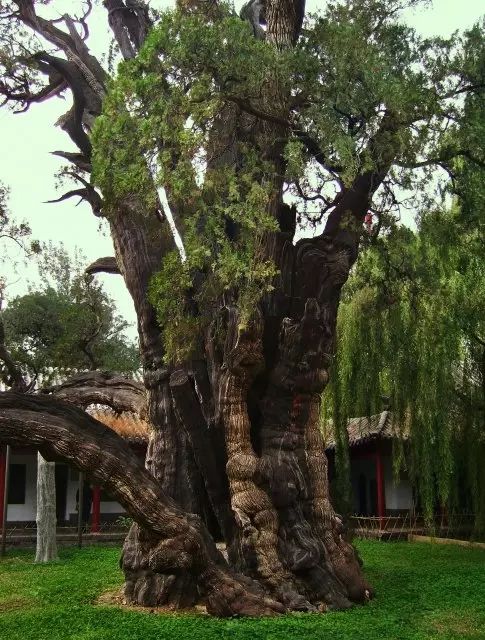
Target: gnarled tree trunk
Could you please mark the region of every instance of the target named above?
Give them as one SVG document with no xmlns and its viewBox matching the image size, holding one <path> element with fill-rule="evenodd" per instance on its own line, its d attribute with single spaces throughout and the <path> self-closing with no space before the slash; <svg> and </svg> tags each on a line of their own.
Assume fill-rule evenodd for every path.
<svg viewBox="0 0 485 640">
<path fill-rule="evenodd" d="M 234 573 L 218 551 L 202 521 L 196 515 L 184 513 L 176 503 L 164 493 L 156 479 L 143 466 L 127 444 L 114 432 L 81 410 L 71 405 L 46 396 L 33 396 L 15 392 L 0 393 L 0 441 L 16 446 L 32 446 L 38 448 L 47 460 L 53 457 L 60 458 L 87 474 L 91 481 L 105 487 L 137 522 L 130 535 L 137 538 L 138 548 L 144 553 L 142 569 L 155 579 L 151 586 L 157 594 L 166 587 L 173 594 L 172 584 L 178 578 L 190 579 L 197 585 L 198 597 L 203 597 L 209 612 L 220 616 L 243 615 L 269 615 L 284 611 L 282 605 L 267 597 L 257 583 Z"/>
<path fill-rule="evenodd" d="M 227 117 L 216 122 L 214 138 L 234 138 L 240 120 L 250 124 L 252 142 L 275 170 L 268 211 L 279 223 L 279 231 L 265 234 L 262 243 L 265 257 L 273 260 L 279 270 L 273 289 L 254 309 L 250 321 L 243 327 L 236 307 L 226 300 L 214 310 L 214 320 L 194 361 L 167 367 L 160 327 L 148 298 L 149 281 L 160 268 L 163 257 L 174 245 L 168 224 L 156 207 L 150 211 L 133 195 L 102 211 L 100 198 L 88 184 L 85 195 L 96 213 L 108 217 L 116 259 L 103 259 L 91 269 L 120 272 L 133 299 L 137 315 L 146 393 L 146 417 L 153 427 L 144 470 L 120 440 L 75 409 L 49 398 L 36 398 L 0 396 L 0 440 L 34 444 L 73 463 L 107 488 L 136 521 L 125 541 L 122 557 L 126 599 L 141 605 L 169 604 L 175 607 L 191 606 L 203 596 L 210 611 L 219 615 L 256 615 L 293 610 L 323 610 L 365 600 L 371 594 L 354 550 L 342 535 L 342 523 L 330 505 L 325 452 L 319 426 L 319 399 L 327 381 L 341 288 L 358 253 L 358 232 L 340 229 L 339 222 L 348 214 L 362 221 L 370 199 L 385 171 L 387 159 L 379 157 L 382 169 L 360 176 L 338 196 L 324 235 L 294 244 L 295 214 L 283 201 L 284 142 L 289 130 L 289 93 L 270 81 L 263 92 L 274 113 L 269 118 L 245 104 L 227 104 Z M 38 59 L 72 89 L 75 108 L 66 117 L 66 129 L 82 154 L 61 154 L 85 171 L 90 169 L 90 142 L 85 132 L 100 112 L 106 77 L 75 30 L 61 31 L 56 24 L 36 18 L 32 1 L 20 0 L 21 22 L 66 52 L 67 61 L 43 53 Z M 111 25 L 125 58 L 134 57 L 146 33 L 148 18 L 140 3 L 106 0 Z M 276 48 L 292 47 L 300 31 L 304 10 L 304 0 L 266 0 L 266 37 Z M 219 163 L 234 164 L 238 149 L 223 142 Z M 218 554 L 210 533 L 226 542 L 229 564 Z M 93 382 L 93 399 L 102 397 Z M 222 334 L 215 339 L 216 324 Z M 58 393 L 67 399 L 68 389 Z"/>
</svg>

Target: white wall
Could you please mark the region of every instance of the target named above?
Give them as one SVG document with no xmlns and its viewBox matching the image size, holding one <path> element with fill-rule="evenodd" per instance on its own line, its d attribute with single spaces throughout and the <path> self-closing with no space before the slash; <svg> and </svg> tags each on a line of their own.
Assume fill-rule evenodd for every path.
<svg viewBox="0 0 485 640">
<path fill-rule="evenodd" d="M 78 474 L 76 470 L 70 468 L 68 475 L 67 497 L 66 502 L 66 519 L 69 520 L 71 514 L 77 514 L 76 507 L 76 493 L 79 487 Z M 101 519 L 103 514 L 124 513 L 124 508 L 115 501 L 102 501 L 100 505 Z"/>
<path fill-rule="evenodd" d="M 7 514 L 7 522 L 24 522 L 35 521 L 36 517 L 36 494 L 37 472 L 37 454 L 12 454 L 10 460 L 11 464 L 26 464 L 26 483 L 25 504 L 9 504 Z M 78 489 L 78 476 L 77 472 L 69 467 L 67 483 L 66 508 L 65 519 L 68 520 L 71 514 L 77 514 L 76 507 L 76 493 Z M 101 501 L 101 519 L 104 514 L 109 514 L 124 513 L 124 508 L 115 501 Z"/>
<path fill-rule="evenodd" d="M 11 454 L 10 461 L 11 464 L 26 464 L 26 483 L 25 504 L 8 504 L 7 521 L 31 521 L 36 519 L 36 489 L 37 467 L 37 454 Z"/>
<path fill-rule="evenodd" d="M 392 461 L 391 457 L 383 457 L 384 469 L 385 493 L 386 509 L 401 510 L 411 509 L 413 505 L 413 495 L 412 488 L 405 473 L 401 473 L 400 477 L 397 483 L 395 482 L 392 465 Z"/>
<path fill-rule="evenodd" d="M 118 503 L 113 501 L 102 501 L 100 504 L 100 508 L 101 516 L 104 514 L 121 513 L 125 512 L 124 508 Z"/>
<path fill-rule="evenodd" d="M 76 508 L 76 493 L 78 489 L 79 485 L 78 479 L 74 479 L 78 477 L 78 473 L 75 469 L 69 468 L 68 473 L 67 484 L 66 507 L 65 519 L 69 520 L 71 513 L 77 513 Z"/>
</svg>

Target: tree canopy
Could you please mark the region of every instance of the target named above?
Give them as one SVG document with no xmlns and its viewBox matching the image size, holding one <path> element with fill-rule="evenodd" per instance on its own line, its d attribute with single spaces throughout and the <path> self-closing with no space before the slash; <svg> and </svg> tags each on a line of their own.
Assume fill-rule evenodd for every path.
<svg viewBox="0 0 485 640">
<path fill-rule="evenodd" d="M 407 464 L 426 513 L 431 516 L 436 500 L 453 508 L 460 502 L 477 515 L 477 526 L 483 529 L 485 520 L 485 475 L 480 460 L 484 453 L 485 423 L 485 264 L 483 259 L 485 244 L 484 172 L 481 164 L 462 158 L 451 167 L 453 204 L 444 203 L 420 214 L 417 232 L 403 226 L 394 227 L 385 235 L 371 239 L 346 287 L 339 314 L 337 355 L 332 378 L 324 400 L 324 414 L 331 414 L 339 425 L 342 465 L 345 469 L 345 435 L 343 426 L 350 415 L 364 415 L 379 411 L 384 397 L 395 414 L 397 423 L 410 439 L 410 449 L 404 458 L 402 447 L 396 447 L 396 471 Z M 466 142 L 477 158 L 484 158 L 483 131 L 485 108 L 483 97 L 469 96 L 465 102 L 463 122 L 451 134 L 456 145 Z M 478 81 L 484 74 L 485 56 L 475 49 L 474 70 Z"/>
<path fill-rule="evenodd" d="M 234 15 L 230 5 L 219 4 L 216 14 L 170 10 L 162 13 L 137 57 L 123 63 L 104 103 L 103 115 L 97 118 L 93 136 L 94 179 L 103 191 L 106 210 L 126 195 L 137 193 L 151 210 L 157 204 L 150 167 L 157 166 L 156 182 L 168 193 L 171 209 L 182 236 L 186 258 L 184 262 L 176 249 L 164 257 L 162 269 L 152 285 L 152 298 L 164 330 L 168 359 L 183 360 L 191 351 L 204 316 L 193 308 L 208 306 L 220 292 L 234 290 L 242 310 L 273 288 L 276 266 L 261 254 L 260 237 L 278 229 L 278 218 L 268 210 L 276 180 L 284 181 L 287 202 L 294 205 L 299 225 L 316 226 L 325 221 L 329 233 L 348 216 L 347 226 L 356 224 L 348 192 L 364 185 L 369 200 L 360 204 L 357 221 L 371 211 L 384 231 L 407 206 L 415 211 L 435 198 L 432 192 L 437 167 L 453 178 L 453 168 L 463 157 L 484 165 L 478 129 L 472 141 L 465 131 L 455 136 L 464 118 L 464 95 L 482 86 L 483 24 L 460 36 L 424 39 L 396 18 L 401 2 L 360 1 L 346 4 L 328 3 L 319 16 L 309 17 L 295 47 L 271 47 L 263 40 L 250 37 L 251 25 Z M 275 166 L 271 151 L 264 150 L 264 122 L 278 126 L 285 134 L 283 143 L 284 166 Z M 241 112 L 243 136 L 234 147 L 222 132 L 237 110 Z M 263 137 L 250 136 L 255 117 L 260 118 Z M 285 93 L 284 105 L 271 94 L 271 83 Z M 440 179 L 439 186 L 445 190 L 447 181 Z"/>
<path fill-rule="evenodd" d="M 347 284 L 339 312 L 337 353 L 329 385 L 324 395 L 324 416 L 333 418 L 340 427 L 341 446 L 345 447 L 344 426 L 350 416 L 369 415 L 381 411 L 384 403 L 390 407 L 402 434 L 409 437 L 410 450 L 404 455 L 403 447 L 396 446 L 395 454 L 396 471 L 407 465 L 419 494 L 423 509 L 430 516 L 437 500 L 452 507 L 461 502 L 461 509 L 467 502 L 463 488 L 474 498 L 469 501 L 469 510 L 483 518 L 485 478 L 480 460 L 483 455 L 484 421 L 484 364 L 485 272 L 483 258 L 484 239 L 483 228 L 465 228 L 460 210 L 455 207 L 449 212 L 432 212 L 423 216 L 418 233 L 400 226 L 377 242 L 362 255 L 355 273 Z M 341 452 L 343 468 L 346 455 Z"/>
<path fill-rule="evenodd" d="M 44 249 L 38 259 L 42 283 L 39 287 L 32 287 L 29 293 L 13 298 L 1 313 L 5 341 L 11 356 L 26 378 L 34 382 L 39 376 L 47 383 L 53 378 L 60 379 L 80 371 L 103 369 L 128 374 L 134 373 L 140 366 L 137 346 L 131 343 L 124 333 L 127 323 L 116 313 L 113 302 L 92 276 L 85 274 L 81 255 L 72 260 L 62 247 L 58 248 L 51 246 Z M 9 379 L 8 371 L 2 362 L 0 373 L 5 382 Z"/>
</svg>

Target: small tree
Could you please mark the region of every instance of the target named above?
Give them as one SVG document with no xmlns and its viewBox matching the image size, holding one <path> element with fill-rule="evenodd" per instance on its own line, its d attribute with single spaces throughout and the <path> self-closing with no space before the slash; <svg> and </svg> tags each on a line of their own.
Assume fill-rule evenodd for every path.
<svg viewBox="0 0 485 640">
<path fill-rule="evenodd" d="M 131 374 L 139 368 L 138 350 L 123 334 L 126 324 L 114 311 L 113 303 L 91 276 L 85 275 L 77 259 L 73 264 L 64 249 L 49 247 L 39 257 L 39 270 L 44 282 L 42 288 L 13 299 L 5 309 L 0 310 L 0 322 L 3 333 L 2 343 L 4 352 L 0 354 L 0 376 L 7 385 L 24 391 L 33 390 L 50 381 L 58 382 L 75 372 L 103 367 Z M 57 559 L 55 483 L 55 462 L 48 462 L 39 451 L 37 470 L 37 535 L 36 562 L 47 562 Z M 28 229 L 23 235 L 18 233 L 18 226 L 11 225 L 10 236 L 18 242 L 28 236 Z"/>
<path fill-rule="evenodd" d="M 6 339 L 11 353 L 27 377 L 33 380 L 39 376 L 45 383 L 54 378 L 64 378 L 78 371 L 104 369 L 132 375 L 139 367 L 138 348 L 124 336 L 127 324 L 115 311 L 114 303 L 92 276 L 85 274 L 79 256 L 73 263 L 63 248 L 46 247 L 39 259 L 39 270 L 42 277 L 42 285 L 26 294 L 10 300 L 2 315 Z"/>
</svg>

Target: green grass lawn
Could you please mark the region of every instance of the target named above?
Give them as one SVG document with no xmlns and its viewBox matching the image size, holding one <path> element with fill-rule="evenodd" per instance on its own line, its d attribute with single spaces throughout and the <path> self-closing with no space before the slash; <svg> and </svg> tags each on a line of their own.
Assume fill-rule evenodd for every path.
<svg viewBox="0 0 485 640">
<path fill-rule="evenodd" d="M 34 565 L 32 552 L 11 552 L 0 564 L 0 640 L 196 640 L 200 638 L 214 640 L 314 640 L 372 640 L 485 639 L 485 550 L 420 543 L 386 543 L 365 541 L 358 545 L 366 566 L 366 572 L 376 591 L 376 597 L 369 605 L 344 612 L 292 615 L 268 619 L 219 620 L 204 616 L 186 615 L 163 615 L 92 604 L 100 594 L 121 584 L 122 577 L 118 567 L 119 549 L 106 547 L 62 550 L 60 562 L 47 565 Z"/>
</svg>

